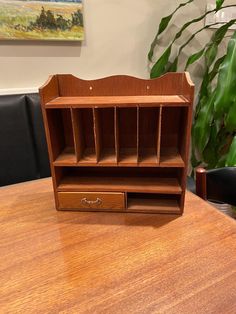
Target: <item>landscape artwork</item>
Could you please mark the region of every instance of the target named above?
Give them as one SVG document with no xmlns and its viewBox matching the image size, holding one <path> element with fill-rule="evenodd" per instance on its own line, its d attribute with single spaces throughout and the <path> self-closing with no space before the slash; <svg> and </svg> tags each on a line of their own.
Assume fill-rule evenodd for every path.
<svg viewBox="0 0 236 314">
<path fill-rule="evenodd" d="M 82 0 L 39 0 L 41 1 L 33 0 L 0 0 L 0 40 L 43 40 L 80 41 L 84 39 L 83 8 Z"/>
</svg>

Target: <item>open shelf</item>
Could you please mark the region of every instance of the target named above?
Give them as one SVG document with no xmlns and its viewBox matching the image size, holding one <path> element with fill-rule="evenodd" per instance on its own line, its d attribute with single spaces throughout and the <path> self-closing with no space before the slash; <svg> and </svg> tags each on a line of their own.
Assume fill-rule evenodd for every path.
<svg viewBox="0 0 236 314">
<path fill-rule="evenodd" d="M 143 177 L 138 179 L 135 177 L 109 177 L 103 176 L 99 177 L 93 176 L 76 176 L 73 175 L 69 176 L 65 176 L 61 181 L 58 187 L 58 191 L 116 191 L 118 190 L 123 192 L 128 191 L 134 192 L 137 191 L 148 193 L 153 193 L 151 192 L 160 193 L 165 193 L 169 194 L 170 192 L 174 194 L 180 194 L 182 191 L 177 179 L 175 178 L 157 178 Z"/>
<path fill-rule="evenodd" d="M 133 193 L 127 193 L 127 210 L 131 212 L 133 211 L 136 212 L 148 212 L 152 213 L 154 212 L 176 214 L 180 213 L 180 196 L 178 195 L 173 195 L 159 194 Z"/>
<path fill-rule="evenodd" d="M 102 96 L 66 97 L 58 97 L 46 103 L 46 107 L 48 108 L 52 107 L 56 108 L 64 107 L 65 103 L 72 107 L 89 106 L 87 107 L 93 106 L 100 105 L 104 107 L 108 106 L 108 107 L 117 105 L 127 107 L 127 105 L 136 107 L 137 104 L 140 104 L 150 106 L 150 104 L 165 104 L 178 106 L 179 105 L 183 106 L 184 105 L 188 105 L 189 101 L 182 95 L 139 95 L 135 96 L 105 96 L 107 97 Z"/>
<path fill-rule="evenodd" d="M 49 130 L 51 145 L 52 155 L 53 161 L 58 164 L 69 163 L 76 163 L 76 159 L 73 134 L 72 125 L 71 113 L 70 109 L 51 109 L 47 111 L 48 130 Z"/>
<path fill-rule="evenodd" d="M 73 112 L 74 129 L 75 137 L 76 148 L 77 154 L 77 158 L 79 163 L 96 163 L 97 160 L 95 148 L 94 127 L 93 111 L 92 108 L 82 108 L 80 109 L 74 109 Z"/>
<path fill-rule="evenodd" d="M 61 173 L 58 183 L 58 191 L 121 191 L 153 193 L 181 194 L 182 190 L 179 183 L 179 172 L 174 169 L 171 171 L 167 169 L 137 168 L 119 168 L 115 167 L 109 168 L 75 168 L 67 167 L 59 170 Z"/>
</svg>

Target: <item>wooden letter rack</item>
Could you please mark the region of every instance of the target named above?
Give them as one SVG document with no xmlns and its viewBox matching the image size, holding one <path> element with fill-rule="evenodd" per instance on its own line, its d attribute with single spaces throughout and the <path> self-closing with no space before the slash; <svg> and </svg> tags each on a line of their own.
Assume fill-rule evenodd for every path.
<svg viewBox="0 0 236 314">
<path fill-rule="evenodd" d="M 127 76 L 114 76 L 96 80 L 82 80 L 71 75 L 53 75 L 40 90 L 42 108 L 50 160 L 55 197 L 56 208 L 60 210 L 103 211 L 125 212 L 166 213 L 183 214 L 191 124 L 194 87 L 187 73 L 169 73 L 159 78 L 151 80 L 145 80 Z"/>
</svg>

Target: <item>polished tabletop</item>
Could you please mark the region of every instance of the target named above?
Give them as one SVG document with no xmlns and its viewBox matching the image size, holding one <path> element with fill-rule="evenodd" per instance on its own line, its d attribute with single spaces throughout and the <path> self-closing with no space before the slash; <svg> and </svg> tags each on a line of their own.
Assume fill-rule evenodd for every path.
<svg viewBox="0 0 236 314">
<path fill-rule="evenodd" d="M 0 188 L 0 265 L 1 279 L 0 313 L 110 313 L 114 314 L 125 313 L 188 313 L 221 313 L 219 314 L 236 313 L 236 222 L 223 214 L 190 192 L 186 193 L 185 211 L 183 216 L 147 214 L 106 213 L 55 211 L 51 179 L 47 178 Z"/>
</svg>

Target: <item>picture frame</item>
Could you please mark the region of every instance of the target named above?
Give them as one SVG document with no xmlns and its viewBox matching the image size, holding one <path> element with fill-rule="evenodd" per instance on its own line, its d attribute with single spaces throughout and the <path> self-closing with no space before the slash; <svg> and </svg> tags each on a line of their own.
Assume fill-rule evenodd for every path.
<svg viewBox="0 0 236 314">
<path fill-rule="evenodd" d="M 82 0 L 0 0 L 0 40 L 26 40 L 59 41 L 82 41 L 84 37 L 83 8 Z"/>
</svg>

